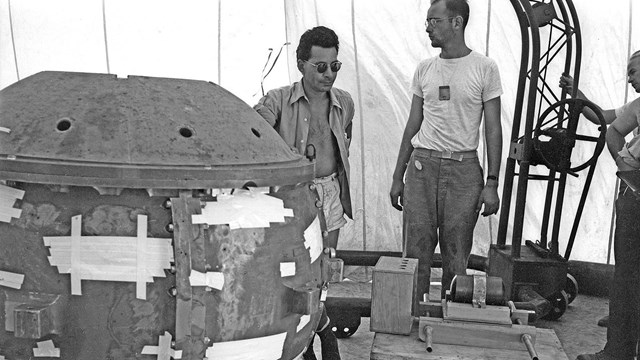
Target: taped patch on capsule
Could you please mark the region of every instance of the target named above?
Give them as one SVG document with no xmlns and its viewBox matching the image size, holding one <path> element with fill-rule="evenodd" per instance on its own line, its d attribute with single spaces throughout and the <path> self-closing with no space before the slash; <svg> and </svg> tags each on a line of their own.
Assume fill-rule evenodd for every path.
<svg viewBox="0 0 640 360">
<path fill-rule="evenodd" d="M 217 225 L 228 224 L 230 229 L 249 228 L 264 228 L 269 227 L 271 223 L 285 222 L 285 217 L 294 217 L 293 209 L 285 208 L 282 200 L 253 189 L 248 190 L 236 189 L 233 195 L 225 194 L 221 194 L 217 196 L 217 201 L 213 202 L 206 202 L 201 214 L 192 214 L 192 224 L 200 224 Z"/>
<path fill-rule="evenodd" d="M 4 271 L 0 271 L 0 286 L 9 287 L 15 289 L 20 289 L 24 280 L 24 275 L 22 274 L 13 273 Z"/>
<path fill-rule="evenodd" d="M 304 238 L 304 246 L 308 249 L 310 253 L 311 263 L 315 262 L 316 259 L 322 254 L 323 248 L 323 243 L 322 232 L 319 217 L 316 216 L 314 220 L 307 229 L 305 229 L 303 234 Z"/>
<path fill-rule="evenodd" d="M 221 272 L 208 272 L 204 273 L 193 270 L 190 272 L 189 279 L 191 286 L 205 286 L 217 289 L 222 290 L 225 281 L 224 278 L 224 274 Z"/>
<path fill-rule="evenodd" d="M 157 360 L 169 360 L 170 358 L 177 359 L 182 359 L 182 350 L 175 350 L 171 348 L 171 344 L 172 336 L 170 333 L 165 331 L 164 335 L 160 335 L 159 338 L 158 346 L 154 346 L 148 345 L 144 346 L 141 354 L 146 355 L 157 355 Z"/>
<path fill-rule="evenodd" d="M 282 358 L 283 348 L 287 333 L 285 333 L 256 338 L 231 341 L 225 342 L 215 343 L 205 351 L 207 359 L 234 360 L 244 360 L 248 359 L 257 360 L 273 360 Z"/>
<path fill-rule="evenodd" d="M 16 201 L 23 198 L 25 191 L 17 189 L 1 184 L 0 185 L 0 222 L 10 222 L 12 218 L 20 218 L 22 211 L 21 209 L 15 208 L 13 207 Z"/>
<path fill-rule="evenodd" d="M 38 342 L 37 344 L 37 348 L 33 348 L 34 357 L 60 357 L 60 349 L 56 348 L 52 340 L 46 340 L 48 341 Z"/>
<path fill-rule="evenodd" d="M 147 216 L 138 214 L 138 232 L 137 237 L 114 236 L 81 236 L 82 219 L 81 215 L 72 217 L 71 236 L 49 237 L 43 237 L 44 245 L 50 248 L 49 264 L 58 268 L 58 272 L 62 274 L 71 273 L 71 294 L 76 295 L 81 295 L 81 280 L 119 281 L 136 283 L 136 298 L 141 299 L 146 299 L 146 283 L 153 282 L 153 277 L 166 277 L 164 269 L 169 269 L 174 259 L 174 253 L 170 238 L 147 238 Z"/>
</svg>

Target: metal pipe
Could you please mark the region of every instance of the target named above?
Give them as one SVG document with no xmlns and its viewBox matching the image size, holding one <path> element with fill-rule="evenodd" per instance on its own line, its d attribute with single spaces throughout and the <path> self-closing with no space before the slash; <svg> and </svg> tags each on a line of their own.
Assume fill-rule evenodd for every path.
<svg viewBox="0 0 640 360">
<path fill-rule="evenodd" d="M 517 89 L 510 143 L 514 147 L 518 141 L 518 134 L 521 123 L 523 104 L 529 59 L 529 40 L 527 24 L 528 20 L 526 15 L 522 8 L 522 4 L 517 0 L 510 0 L 519 22 L 521 34 L 522 47 L 520 63 L 519 80 Z M 514 181 L 516 164 L 516 158 L 522 158 L 522 153 L 515 156 L 511 150 L 506 162 L 500 215 L 497 238 L 497 245 L 503 249 L 506 245 L 506 240 Z"/>
<path fill-rule="evenodd" d="M 432 344 L 432 334 L 433 330 L 431 326 L 425 326 L 424 329 L 425 335 L 426 351 L 430 353 L 433 351 Z"/>
<path fill-rule="evenodd" d="M 531 336 L 528 334 L 523 334 L 521 338 L 521 340 L 525 345 L 530 355 L 532 360 L 537 360 L 539 359 L 536 351 L 534 345 L 533 345 Z"/>
</svg>

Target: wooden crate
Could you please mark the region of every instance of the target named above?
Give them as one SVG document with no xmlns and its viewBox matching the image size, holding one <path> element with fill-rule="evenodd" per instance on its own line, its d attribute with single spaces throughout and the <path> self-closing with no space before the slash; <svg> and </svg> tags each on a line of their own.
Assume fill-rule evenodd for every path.
<svg viewBox="0 0 640 360">
<path fill-rule="evenodd" d="M 417 310 L 417 300 L 415 295 L 417 283 L 417 277 L 418 259 L 387 257 L 382 256 L 378 261 L 373 271 L 370 330 L 374 332 L 409 335 L 411 331 L 413 320 L 414 309 Z"/>
</svg>

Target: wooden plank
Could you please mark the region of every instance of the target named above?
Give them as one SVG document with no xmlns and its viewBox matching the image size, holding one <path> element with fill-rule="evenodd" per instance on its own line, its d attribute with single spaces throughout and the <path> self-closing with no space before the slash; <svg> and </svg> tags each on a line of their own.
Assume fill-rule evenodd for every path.
<svg viewBox="0 0 640 360">
<path fill-rule="evenodd" d="M 439 346 L 434 343 L 433 352 L 427 353 L 424 342 L 418 340 L 418 327 L 416 323 L 409 336 L 396 335 L 380 333 L 375 333 L 370 355 L 370 360 L 502 360 L 506 359 L 513 360 L 531 360 L 527 351 L 482 348 L 462 345 L 449 345 Z M 535 347 L 540 359 L 569 360 L 563 349 L 558 337 L 552 329 L 536 329 L 536 343 Z"/>
<path fill-rule="evenodd" d="M 521 341 L 522 334 L 529 334 L 532 338 L 532 342 L 535 343 L 536 330 L 534 326 L 514 325 L 509 326 L 481 324 L 467 322 L 447 321 L 439 318 L 425 317 L 421 317 L 419 324 L 419 339 L 424 340 L 423 330 L 427 325 L 433 329 L 433 344 L 443 344 L 462 345 L 486 348 L 521 350 L 525 349 Z"/>
<path fill-rule="evenodd" d="M 471 304 L 465 303 L 459 303 L 448 301 L 446 304 L 446 310 L 443 315 L 445 320 L 455 320 L 472 322 L 476 322 L 496 324 L 510 325 L 512 324 L 510 310 L 507 306 L 497 306 L 487 305 L 483 308 L 479 308 L 475 307 Z"/>
</svg>

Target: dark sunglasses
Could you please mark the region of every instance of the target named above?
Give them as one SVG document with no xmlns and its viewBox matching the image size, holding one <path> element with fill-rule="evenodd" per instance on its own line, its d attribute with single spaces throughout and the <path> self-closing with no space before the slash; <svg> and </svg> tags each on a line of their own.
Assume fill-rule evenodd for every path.
<svg viewBox="0 0 640 360">
<path fill-rule="evenodd" d="M 330 67 L 332 71 L 333 72 L 337 72 L 340 70 L 342 63 L 339 61 L 335 61 L 328 64 L 324 62 L 313 63 L 306 60 L 302 60 L 305 62 L 315 67 L 318 72 L 319 73 L 323 73 L 327 71 L 328 67 Z"/>
</svg>

